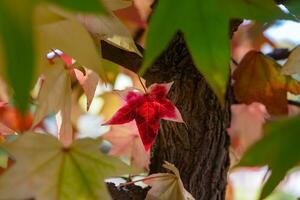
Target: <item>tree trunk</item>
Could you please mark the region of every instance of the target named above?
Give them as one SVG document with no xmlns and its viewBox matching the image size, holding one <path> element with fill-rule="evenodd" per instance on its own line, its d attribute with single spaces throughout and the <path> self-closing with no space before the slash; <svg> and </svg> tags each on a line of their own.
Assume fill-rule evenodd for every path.
<svg viewBox="0 0 300 200">
<path fill-rule="evenodd" d="M 178 33 L 171 42 L 168 47 L 162 55 L 147 72 L 144 77 L 149 85 L 153 83 L 169 82 L 174 81 L 168 97 L 177 106 L 181 113 L 186 125 L 168 121 L 162 121 L 160 127 L 159 133 L 151 150 L 151 156 L 150 173 L 164 172 L 166 171 L 161 165 L 166 161 L 172 163 L 178 168 L 185 188 L 198 200 L 224 200 L 226 191 L 227 175 L 230 162 L 229 157 L 229 151 L 230 139 L 226 131 L 230 122 L 230 106 L 233 96 L 229 85 L 225 101 L 224 108 L 221 107 L 216 96 L 210 88 L 204 78 L 195 67 L 184 41 L 182 33 Z M 120 64 L 137 73 L 142 61 L 141 58 L 111 46 L 102 42 L 102 49 L 108 50 L 103 52 L 104 57 Z M 230 37 L 242 21 L 239 20 L 232 20 L 231 22 Z M 129 196 L 123 197 L 122 200 L 129 199 L 141 200 Z M 112 193 L 113 199 L 119 200 L 116 195 Z M 127 56 L 132 58 L 128 62 Z"/>
<path fill-rule="evenodd" d="M 207 84 L 203 77 L 194 66 L 185 44 L 182 34 L 178 33 L 172 41 L 165 52 L 148 71 L 145 77 L 148 85 L 155 82 L 168 82 L 175 81 L 168 96 L 176 105 L 181 113 L 186 125 L 162 120 L 159 133 L 151 150 L 151 156 L 150 173 L 164 172 L 166 171 L 161 165 L 166 161 L 171 162 L 179 169 L 184 186 L 196 199 L 203 200 L 224 200 L 227 180 L 227 175 L 229 164 L 229 149 L 230 139 L 226 132 L 230 121 L 230 103 L 226 99 L 224 108 L 221 107 L 216 96 Z"/>
</svg>

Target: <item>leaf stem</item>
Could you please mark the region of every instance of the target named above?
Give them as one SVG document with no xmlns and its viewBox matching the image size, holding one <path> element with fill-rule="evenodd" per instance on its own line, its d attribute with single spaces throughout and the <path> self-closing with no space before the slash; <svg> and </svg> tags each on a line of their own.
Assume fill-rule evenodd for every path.
<svg viewBox="0 0 300 200">
<path fill-rule="evenodd" d="M 140 82 L 145 92 L 146 94 L 147 92 L 147 90 L 145 86 L 142 81 L 140 76 L 138 76 Z"/>
</svg>

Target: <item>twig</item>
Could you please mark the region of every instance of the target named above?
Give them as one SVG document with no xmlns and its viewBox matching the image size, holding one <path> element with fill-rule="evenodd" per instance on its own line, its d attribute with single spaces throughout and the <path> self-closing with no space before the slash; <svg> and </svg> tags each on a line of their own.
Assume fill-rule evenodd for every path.
<svg viewBox="0 0 300 200">
<path fill-rule="evenodd" d="M 300 107 L 300 102 L 295 101 L 291 100 L 288 100 L 288 104 Z"/>
<path fill-rule="evenodd" d="M 123 187 L 134 184 L 134 183 L 141 182 L 147 180 L 156 179 L 157 178 L 161 178 L 168 177 L 168 175 L 163 175 L 159 176 L 152 176 L 137 180 L 121 184 L 120 183 L 120 187 Z"/>
</svg>

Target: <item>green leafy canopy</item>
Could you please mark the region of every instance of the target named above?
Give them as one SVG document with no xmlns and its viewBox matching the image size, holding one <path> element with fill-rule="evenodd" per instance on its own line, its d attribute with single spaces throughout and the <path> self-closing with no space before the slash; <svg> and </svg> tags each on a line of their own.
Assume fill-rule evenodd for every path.
<svg viewBox="0 0 300 200">
<path fill-rule="evenodd" d="M 146 70 L 165 48 L 176 32 L 180 30 L 184 33 L 185 40 L 196 66 L 206 79 L 214 91 L 222 102 L 229 76 L 229 62 L 230 58 L 229 41 L 229 20 L 234 18 L 251 19 L 262 21 L 269 21 L 280 18 L 289 18 L 275 4 L 272 0 L 217 0 L 202 1 L 198 0 L 191 0 L 187 1 L 177 0 L 164 0 L 158 2 L 150 21 L 149 30 L 147 41 L 147 48 L 145 54 L 143 66 L 140 73 L 144 73 Z"/>
</svg>

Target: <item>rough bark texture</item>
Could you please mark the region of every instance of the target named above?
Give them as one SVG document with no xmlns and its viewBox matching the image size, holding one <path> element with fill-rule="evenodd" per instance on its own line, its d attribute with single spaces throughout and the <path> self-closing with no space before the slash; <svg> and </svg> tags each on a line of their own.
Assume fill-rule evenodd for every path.
<svg viewBox="0 0 300 200">
<path fill-rule="evenodd" d="M 107 183 L 107 186 L 109 191 L 112 196 L 112 199 L 115 200 L 141 200 L 145 199 L 146 196 L 149 189 L 150 189 L 149 187 L 145 188 L 141 188 L 141 187 L 135 185 L 131 185 L 124 187 L 117 187 L 112 183 Z"/>
<path fill-rule="evenodd" d="M 226 99 L 224 108 L 221 107 L 216 96 L 209 87 L 203 77 L 194 66 L 185 44 L 182 34 L 178 33 L 175 37 L 168 48 L 147 73 L 145 77 L 149 84 L 156 82 L 166 82 L 175 81 L 168 97 L 174 102 L 181 112 L 186 125 L 172 122 L 162 121 L 160 131 L 152 148 L 151 157 L 150 173 L 164 172 L 162 165 L 165 160 L 174 164 L 179 170 L 185 187 L 196 199 L 203 200 L 224 200 L 227 180 L 227 173 L 229 165 L 229 138 L 226 131 L 230 121 L 229 103 Z"/>
</svg>

